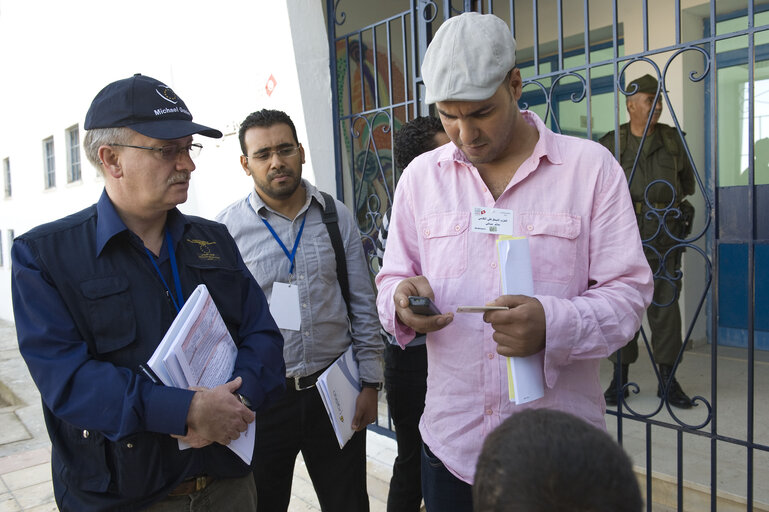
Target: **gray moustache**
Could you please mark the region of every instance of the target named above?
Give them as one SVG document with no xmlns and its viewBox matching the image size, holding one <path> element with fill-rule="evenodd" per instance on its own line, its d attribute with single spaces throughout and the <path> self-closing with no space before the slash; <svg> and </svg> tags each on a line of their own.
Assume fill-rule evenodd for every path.
<svg viewBox="0 0 769 512">
<path fill-rule="evenodd" d="M 168 180 L 168 184 L 175 184 L 179 183 L 188 182 L 190 179 L 190 175 L 187 173 L 181 173 L 183 174 L 178 174 L 173 176 Z"/>
</svg>

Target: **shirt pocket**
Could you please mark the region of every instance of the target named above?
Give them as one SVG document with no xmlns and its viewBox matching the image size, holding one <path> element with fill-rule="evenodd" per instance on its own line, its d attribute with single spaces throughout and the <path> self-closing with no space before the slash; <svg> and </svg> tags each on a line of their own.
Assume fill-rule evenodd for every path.
<svg viewBox="0 0 769 512">
<path fill-rule="evenodd" d="M 529 238 L 532 267 L 533 281 L 539 281 L 561 283 L 566 283 L 570 281 L 574 274 L 576 259 L 578 238 L 581 231 L 581 217 L 565 213 L 523 212 L 518 214 L 520 231 Z"/>
<path fill-rule="evenodd" d="M 97 354 L 109 353 L 122 348 L 133 342 L 136 336 L 136 327 L 134 311 L 127 277 L 118 275 L 93 278 L 80 283 L 80 288 L 85 300 L 85 307 L 94 342 L 93 347 Z"/>
<path fill-rule="evenodd" d="M 423 274 L 429 278 L 455 278 L 460 276 L 467 270 L 468 248 L 468 230 L 470 222 L 470 212 L 444 212 L 425 216 L 420 223 L 420 232 L 423 239 L 424 257 Z"/>
</svg>

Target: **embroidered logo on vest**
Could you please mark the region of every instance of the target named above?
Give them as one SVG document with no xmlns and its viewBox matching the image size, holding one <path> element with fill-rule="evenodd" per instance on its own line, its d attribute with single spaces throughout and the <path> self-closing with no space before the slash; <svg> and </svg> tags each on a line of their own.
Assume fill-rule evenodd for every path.
<svg viewBox="0 0 769 512">
<path fill-rule="evenodd" d="M 197 245 L 199 251 L 198 258 L 203 260 L 212 261 L 216 261 L 220 259 L 220 256 L 212 252 L 211 246 L 215 245 L 216 242 L 207 241 L 192 239 L 187 239 L 188 242 Z"/>
</svg>

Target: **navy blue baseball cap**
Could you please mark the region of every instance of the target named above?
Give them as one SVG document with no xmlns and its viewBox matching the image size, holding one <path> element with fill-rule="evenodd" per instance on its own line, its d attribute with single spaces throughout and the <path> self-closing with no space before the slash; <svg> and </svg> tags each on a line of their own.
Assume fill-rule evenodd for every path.
<svg viewBox="0 0 769 512">
<path fill-rule="evenodd" d="M 199 134 L 214 138 L 221 138 L 223 132 L 191 121 L 193 117 L 183 101 L 176 95 L 172 89 L 156 79 L 138 73 L 129 78 L 116 81 L 103 88 L 95 97 L 86 115 L 84 127 L 87 130 L 103 128 L 128 127 L 143 135 L 157 139 L 166 140 L 182 138 L 194 134 Z"/>
</svg>

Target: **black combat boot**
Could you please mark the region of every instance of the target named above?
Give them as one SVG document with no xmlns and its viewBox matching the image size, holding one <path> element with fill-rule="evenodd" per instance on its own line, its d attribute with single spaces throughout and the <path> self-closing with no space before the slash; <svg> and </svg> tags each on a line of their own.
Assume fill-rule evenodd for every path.
<svg viewBox="0 0 769 512">
<path fill-rule="evenodd" d="M 616 380 L 617 368 L 618 365 L 614 362 L 613 367 L 612 379 L 604 394 L 606 405 L 611 406 L 617 406 L 617 384 Z M 624 389 L 623 394 L 624 398 L 628 398 L 629 394 L 628 389 L 623 387 L 628 383 L 628 375 L 629 365 L 621 365 L 621 385 Z"/>
<path fill-rule="evenodd" d="M 667 385 L 670 378 L 670 389 L 668 390 L 667 399 L 672 406 L 684 409 L 689 409 L 694 405 L 692 401 L 681 388 L 674 376 L 671 378 L 674 369 L 670 366 L 661 364 L 659 365 L 660 375 L 662 382 L 658 386 L 657 397 L 663 397 L 663 387 Z"/>
</svg>

